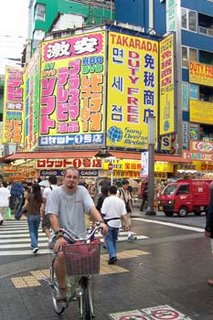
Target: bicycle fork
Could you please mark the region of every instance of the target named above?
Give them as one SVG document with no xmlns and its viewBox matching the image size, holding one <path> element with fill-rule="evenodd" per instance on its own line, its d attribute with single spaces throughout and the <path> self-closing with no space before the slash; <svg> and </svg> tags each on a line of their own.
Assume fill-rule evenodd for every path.
<svg viewBox="0 0 213 320">
<path fill-rule="evenodd" d="M 82 276 L 79 281 L 79 307 L 80 315 L 84 320 L 85 312 L 86 314 L 85 320 L 86 319 L 91 319 L 93 316 L 94 318 L 94 310 L 92 292 L 92 287 L 91 283 L 92 277 L 86 276 Z"/>
</svg>

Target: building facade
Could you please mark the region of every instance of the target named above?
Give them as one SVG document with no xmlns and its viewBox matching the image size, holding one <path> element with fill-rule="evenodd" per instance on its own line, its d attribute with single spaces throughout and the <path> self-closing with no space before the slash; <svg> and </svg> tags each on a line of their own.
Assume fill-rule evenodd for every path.
<svg viewBox="0 0 213 320">
<path fill-rule="evenodd" d="M 116 4 L 115 19 L 127 23 L 138 25 L 144 28 L 146 32 L 155 33 L 161 35 L 173 30 L 176 34 L 176 52 L 178 89 L 177 96 L 178 111 L 177 118 L 177 122 L 178 144 L 181 145 L 184 156 L 193 160 L 194 169 L 211 171 L 213 160 L 211 155 L 213 148 L 213 1 L 209 0 L 199 0 L 195 1 L 191 0 L 142 0 L 131 0 L 127 1 L 117 0 Z"/>
<path fill-rule="evenodd" d="M 34 52 L 41 40 L 43 40 L 51 31 L 51 37 L 55 33 L 58 38 L 59 35 L 64 36 L 70 34 L 74 30 L 103 24 L 114 20 L 114 0 L 68 0 L 31 0 L 29 4 L 29 27 L 28 32 L 29 44 L 26 55 L 28 60 L 30 54 Z"/>
<path fill-rule="evenodd" d="M 202 166 L 207 159 L 211 164 L 211 155 L 213 147 L 212 137 L 213 119 L 212 84 L 212 21 L 213 17 L 209 14 L 213 8 L 212 1 L 187 1 L 128 0 L 105 1 L 101 0 L 91 1 L 78 0 L 74 1 L 55 1 L 53 7 L 53 0 L 31 0 L 29 7 L 29 46 L 25 53 L 30 62 L 31 56 L 43 39 L 50 40 L 50 47 L 55 44 L 54 39 L 72 35 L 77 31 L 82 32 L 87 27 L 94 27 L 94 33 L 97 25 L 115 20 L 125 25 L 133 25 L 143 28 L 145 33 L 139 36 L 145 37 L 142 46 L 149 43 L 148 37 L 155 36 L 160 38 L 169 32 L 176 34 L 175 67 L 176 73 L 175 77 L 176 81 L 175 118 L 176 126 L 173 135 L 161 138 L 166 143 L 166 139 L 173 140 L 173 153 L 181 154 L 183 152 L 186 162 L 202 157 Z M 28 129 L 27 143 L 29 151 L 33 149 L 36 140 L 46 149 L 51 150 L 55 143 L 49 135 L 42 140 L 38 140 L 38 128 L 39 122 L 32 119 L 39 114 L 38 94 L 33 96 L 29 96 L 29 108 L 34 108 L 33 112 L 29 112 L 29 117 L 25 119 L 25 126 L 34 130 L 35 134 L 31 136 Z M 35 80 L 39 73 L 39 58 L 34 54 L 35 61 L 31 61 L 32 67 L 28 63 L 28 93 L 36 92 Z M 117 46 L 113 48 L 112 61 L 117 61 L 117 66 L 122 66 L 125 55 L 120 53 L 125 52 L 129 54 L 130 49 L 123 50 L 121 42 L 122 37 L 118 37 Z M 107 142 L 115 149 L 118 144 L 120 131 L 112 126 L 111 136 L 116 135 L 115 139 Z M 112 69 L 110 73 L 114 87 L 121 91 L 122 85 L 122 77 L 116 77 Z M 43 63 L 42 77 L 45 86 L 45 78 L 50 77 L 51 63 Z M 134 35 L 126 36 L 123 41 L 124 47 L 128 39 L 134 39 Z M 113 45 L 117 35 L 112 35 L 111 45 Z M 113 99 L 112 104 L 115 108 L 113 93 L 107 100 Z M 195 168 L 201 166 L 201 162 L 192 164 Z M 165 156 L 157 159 L 165 161 L 170 159 Z M 128 67 L 123 72 L 124 76 L 128 76 Z M 104 142 L 106 133 L 103 129 L 102 135 Z M 157 151 L 162 152 L 161 143 Z M 129 98 L 122 94 L 120 99 Z M 127 141 L 121 147 L 125 150 Z M 182 162 L 177 157 L 175 163 Z M 102 67 L 103 76 L 105 78 L 105 71 Z M 134 93 L 142 89 L 138 87 Z M 80 138 L 76 134 L 76 142 Z M 105 145 L 101 141 L 100 148 Z M 62 70 L 60 64 L 57 70 Z M 62 142 L 59 138 L 58 145 Z M 158 59 L 156 54 L 154 61 Z M 140 63 L 140 59 L 134 63 Z M 65 117 L 62 111 L 61 117 Z M 133 66 L 129 65 L 131 71 Z M 91 68 L 89 72 L 94 73 Z M 89 67 L 85 65 L 85 70 Z M 100 73 L 97 68 L 96 73 Z M 171 168 L 171 173 L 175 170 Z M 105 60 L 100 59 L 101 63 Z M 113 89 L 109 87 L 108 91 Z M 47 139 L 49 142 L 45 145 Z M 108 66 L 112 68 L 112 64 Z"/>
</svg>

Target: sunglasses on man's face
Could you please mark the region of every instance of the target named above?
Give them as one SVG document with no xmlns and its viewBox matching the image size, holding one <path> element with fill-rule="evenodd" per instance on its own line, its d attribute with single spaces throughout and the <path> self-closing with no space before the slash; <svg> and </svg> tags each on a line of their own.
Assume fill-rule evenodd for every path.
<svg viewBox="0 0 213 320">
<path fill-rule="evenodd" d="M 76 175 L 67 175 L 65 176 L 68 180 L 69 179 L 77 180 L 78 178 L 78 176 Z"/>
</svg>

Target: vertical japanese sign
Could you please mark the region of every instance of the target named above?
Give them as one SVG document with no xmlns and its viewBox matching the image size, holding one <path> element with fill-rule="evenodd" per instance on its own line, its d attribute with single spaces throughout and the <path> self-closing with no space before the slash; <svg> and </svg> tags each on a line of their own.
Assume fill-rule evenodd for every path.
<svg viewBox="0 0 213 320">
<path fill-rule="evenodd" d="M 178 9 L 180 5 L 180 0 L 167 0 L 166 3 L 166 30 L 169 31 L 177 31 Z"/>
<path fill-rule="evenodd" d="M 162 40 L 160 42 L 160 70 L 159 75 L 160 75 L 159 79 L 160 85 L 160 98 L 159 119 L 160 125 L 159 130 L 159 134 L 161 135 L 173 133 L 175 129 L 175 101 L 174 78 L 174 35 L 170 34 Z"/>
<path fill-rule="evenodd" d="M 185 121 L 183 121 L 183 129 L 182 133 L 183 137 L 183 149 L 187 150 L 189 147 L 189 122 Z"/>
<path fill-rule="evenodd" d="M 155 114 L 156 120 L 156 128 L 158 122 L 157 118 L 158 100 L 158 42 L 151 40 L 113 32 L 109 32 L 108 59 L 108 79 L 107 84 L 108 88 L 107 92 L 108 94 L 107 99 L 108 103 L 107 110 L 107 146 L 118 147 L 132 149 L 147 149 L 148 123 L 148 117 Z"/>
<path fill-rule="evenodd" d="M 23 131 L 24 109 L 23 97 L 24 87 L 24 74 L 23 69 L 15 67 L 7 67 L 5 73 L 5 91 L 4 96 L 3 129 L 3 137 L 2 142 L 7 143 L 22 144 L 24 139 Z"/>
<path fill-rule="evenodd" d="M 26 81 L 25 100 L 24 98 L 25 104 L 25 110 L 26 114 L 24 127 L 25 137 L 24 142 L 25 150 L 31 150 L 36 147 L 38 142 L 39 126 L 40 107 L 39 106 L 39 97 L 40 63 L 40 52 L 38 49 L 34 54 L 27 67 L 25 72 L 26 76 Z"/>
<path fill-rule="evenodd" d="M 74 146 L 97 145 L 102 146 L 104 143 L 104 132 L 105 128 L 104 119 L 104 91 L 105 51 L 105 32 L 95 32 L 71 37 L 48 41 L 42 44 L 41 83 L 41 108 L 40 129 L 39 146 Z"/>
</svg>

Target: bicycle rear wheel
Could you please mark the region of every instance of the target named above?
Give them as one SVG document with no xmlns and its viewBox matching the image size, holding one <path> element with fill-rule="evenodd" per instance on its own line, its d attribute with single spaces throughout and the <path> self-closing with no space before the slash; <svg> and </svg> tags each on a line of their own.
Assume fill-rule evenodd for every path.
<svg viewBox="0 0 213 320">
<path fill-rule="evenodd" d="M 59 290 L 57 282 L 55 275 L 54 264 L 54 260 L 50 268 L 50 285 L 51 293 L 53 304 L 54 309 L 57 314 L 62 314 L 67 307 L 68 306 L 68 302 L 66 301 L 61 302 L 63 301 L 58 302 L 57 299 L 57 295 L 58 297 Z"/>
<path fill-rule="evenodd" d="M 79 282 L 82 290 L 82 294 L 80 297 L 80 311 L 81 319 L 84 320 L 90 320 L 94 318 L 93 308 L 92 299 L 91 287 L 89 281 L 90 281 L 88 277 L 84 276 L 82 276 Z"/>
</svg>

